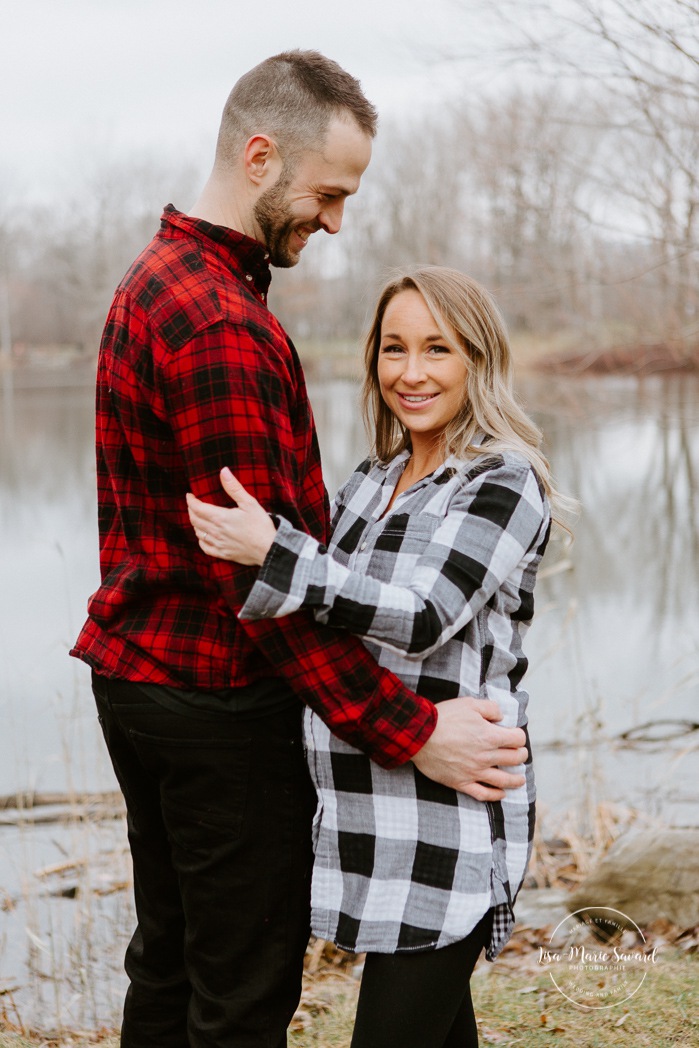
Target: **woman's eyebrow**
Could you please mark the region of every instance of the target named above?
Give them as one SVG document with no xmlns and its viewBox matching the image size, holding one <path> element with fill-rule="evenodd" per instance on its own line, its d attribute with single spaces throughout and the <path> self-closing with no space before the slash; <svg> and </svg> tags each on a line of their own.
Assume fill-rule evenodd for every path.
<svg viewBox="0 0 699 1048">
<path fill-rule="evenodd" d="M 444 336 L 438 333 L 436 334 L 430 334 L 423 339 L 424 342 L 445 341 Z M 384 332 L 381 336 L 382 339 L 386 338 L 393 339 L 401 339 L 404 337 L 398 333 Z"/>
</svg>

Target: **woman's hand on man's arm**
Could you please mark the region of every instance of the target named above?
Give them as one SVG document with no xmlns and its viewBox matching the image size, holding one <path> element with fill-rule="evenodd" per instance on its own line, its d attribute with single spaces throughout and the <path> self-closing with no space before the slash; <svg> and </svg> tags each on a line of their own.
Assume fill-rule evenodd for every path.
<svg viewBox="0 0 699 1048">
<path fill-rule="evenodd" d="M 224 466 L 220 475 L 223 488 L 235 503 L 237 508 L 225 508 L 199 500 L 191 493 L 187 494 L 188 514 L 201 548 L 207 555 L 246 565 L 262 565 L 274 540 L 276 527 L 272 519 L 257 500 L 240 484 L 228 468 Z"/>
</svg>

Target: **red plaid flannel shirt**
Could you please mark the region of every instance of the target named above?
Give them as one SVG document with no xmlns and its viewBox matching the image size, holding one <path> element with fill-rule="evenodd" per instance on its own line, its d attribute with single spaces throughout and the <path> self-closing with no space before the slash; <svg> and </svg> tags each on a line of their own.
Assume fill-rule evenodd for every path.
<svg viewBox="0 0 699 1048">
<path fill-rule="evenodd" d="M 159 232 L 133 265 L 116 292 L 103 334 L 97 376 L 97 471 L 102 583 L 88 604 L 89 617 L 72 652 L 105 676 L 199 690 L 218 690 L 278 675 L 344 740 L 361 748 L 386 768 L 405 762 L 426 742 L 437 720 L 434 705 L 408 691 L 394 675 L 379 668 L 358 639 L 317 624 L 305 611 L 279 620 L 240 623 L 236 616 L 254 580 L 255 571 L 201 553 L 187 516 L 185 493 L 227 505 L 218 472 L 226 464 L 267 509 L 279 513 L 321 541 L 327 540 L 328 508 L 311 410 L 297 353 L 265 303 L 270 273 L 264 246 L 234 231 L 188 217 L 168 206 Z"/>
</svg>

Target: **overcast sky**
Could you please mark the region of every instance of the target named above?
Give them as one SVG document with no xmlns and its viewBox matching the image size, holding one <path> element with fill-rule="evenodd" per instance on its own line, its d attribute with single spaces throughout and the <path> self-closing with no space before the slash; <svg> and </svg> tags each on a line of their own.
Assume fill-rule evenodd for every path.
<svg viewBox="0 0 699 1048">
<path fill-rule="evenodd" d="M 78 176 L 86 161 L 146 151 L 202 157 L 208 169 L 223 102 L 238 76 L 267 56 L 292 47 L 315 48 L 336 59 L 361 80 L 366 92 L 384 114 L 409 113 L 459 89 L 468 71 L 437 57 L 458 44 L 465 28 L 453 0 L 345 0 L 340 4 L 309 0 L 0 0 L 0 181 L 15 197 L 43 196 L 63 189 L 67 180 Z"/>
</svg>

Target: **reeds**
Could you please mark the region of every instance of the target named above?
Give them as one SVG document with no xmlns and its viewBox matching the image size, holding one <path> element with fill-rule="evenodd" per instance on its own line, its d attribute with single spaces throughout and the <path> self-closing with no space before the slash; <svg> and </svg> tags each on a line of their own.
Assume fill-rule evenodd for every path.
<svg viewBox="0 0 699 1048">
<path fill-rule="evenodd" d="M 657 822 L 636 809 L 619 804 L 603 802 L 592 806 L 586 813 L 584 828 L 569 813 L 555 816 L 545 815 L 543 822 L 546 829 L 542 830 L 542 820 L 538 821 L 535 831 L 532 856 L 525 884 L 529 888 L 552 888 L 573 889 L 583 880 L 616 840 L 633 826 L 650 826 Z"/>
<path fill-rule="evenodd" d="M 88 804 L 76 804 L 57 813 L 43 809 L 19 809 L 6 814 L 2 831 L 14 876 L 12 888 L 4 887 L 0 942 L 1 978 L 0 983 L 0 1016 L 5 1026 L 25 1035 L 37 1030 L 46 1036 L 62 1041 L 77 1030 L 92 1031 L 118 1024 L 126 982 L 122 970 L 123 954 L 134 923 L 131 895 L 131 873 L 123 817 L 104 819 L 105 809 Z M 15 825 L 6 826 L 11 817 Z"/>
<path fill-rule="evenodd" d="M 3 976 L 0 986 L 0 1028 L 25 1037 L 40 1034 L 46 1044 L 86 1043 L 118 1027 L 126 982 L 122 970 L 123 955 L 134 925 L 131 891 L 131 869 L 123 818 L 104 802 L 85 797 L 62 812 L 61 822 L 30 821 L 30 816 L 46 814 L 45 807 L 13 811 L 16 824 L 0 832 L 13 834 L 13 855 L 20 888 L 0 894 L 0 954 Z M 526 887 L 572 889 L 581 881 L 620 835 L 631 827 L 649 824 L 644 814 L 623 805 L 603 803 L 588 812 L 585 829 L 570 814 L 545 818 L 545 830 L 537 830 Z M 362 960 L 320 940 L 311 940 L 306 956 L 303 995 L 292 1026 L 298 1044 L 320 1022 L 347 1026 L 356 994 Z M 536 946 L 531 929 L 525 929 L 512 942 L 511 958 L 503 954 L 504 970 Z"/>
</svg>

